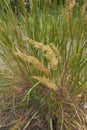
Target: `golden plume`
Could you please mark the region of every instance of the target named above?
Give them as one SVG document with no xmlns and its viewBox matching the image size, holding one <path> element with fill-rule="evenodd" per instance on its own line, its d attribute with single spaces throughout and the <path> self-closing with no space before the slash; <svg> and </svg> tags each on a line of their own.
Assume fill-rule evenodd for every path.
<svg viewBox="0 0 87 130">
<path fill-rule="evenodd" d="M 49 81 L 51 80 L 47 78 L 44 76 L 45 77 L 36 76 L 31 77 L 39 81 L 44 85 L 50 89 L 56 90 L 57 88 L 55 83 L 51 81 Z"/>
<path fill-rule="evenodd" d="M 47 69 L 46 68 L 38 59 L 32 56 L 29 56 L 21 52 L 19 52 L 15 54 L 17 55 L 27 62 L 31 64 L 37 69 L 43 72 L 47 73 Z"/>
</svg>

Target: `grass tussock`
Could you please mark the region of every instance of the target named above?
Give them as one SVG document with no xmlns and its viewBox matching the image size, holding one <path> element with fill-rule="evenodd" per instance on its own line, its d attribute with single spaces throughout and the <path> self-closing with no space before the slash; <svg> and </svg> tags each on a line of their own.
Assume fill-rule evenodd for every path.
<svg viewBox="0 0 87 130">
<path fill-rule="evenodd" d="M 19 9 L 16 15 L 13 11 L 9 2 L 10 1 L 0 1 L 1 6 L 0 23 L 0 88 L 5 89 L 10 91 L 11 89 L 16 90 L 14 94 L 12 94 L 16 96 L 11 97 L 10 108 L 9 112 L 13 111 L 14 113 L 21 108 L 21 112 L 25 112 L 24 117 L 20 118 L 17 116 L 12 116 L 15 118 L 16 122 L 9 126 L 9 129 L 20 129 L 33 128 L 32 122 L 36 121 L 37 122 L 41 120 L 40 124 L 42 123 L 48 125 L 45 128 L 53 130 L 55 129 L 58 130 L 86 130 L 87 128 L 86 110 L 83 105 L 87 102 L 87 25 L 86 18 L 87 20 L 86 8 L 87 4 L 86 2 L 78 3 L 74 0 L 67 0 L 63 6 L 62 0 L 58 6 L 56 0 L 55 0 L 54 4 L 51 0 L 48 1 L 50 2 L 44 1 L 43 7 L 39 1 L 32 0 L 30 11 L 31 12 L 27 12 L 22 0 L 18 3 L 21 7 L 21 11 Z M 14 103 L 20 102 L 19 100 L 15 100 L 21 92 L 21 100 L 21 104 L 16 104 L 16 109 Z M 31 114 L 30 112 L 26 120 L 26 109 L 35 111 Z M 35 126 L 36 130 L 39 128 Z M 9 89 L 6 89 L 8 85 Z M 30 106 L 32 103 L 32 109 Z M 23 121 L 22 124 L 19 122 Z M 42 121 L 45 120 L 45 123 Z"/>
</svg>

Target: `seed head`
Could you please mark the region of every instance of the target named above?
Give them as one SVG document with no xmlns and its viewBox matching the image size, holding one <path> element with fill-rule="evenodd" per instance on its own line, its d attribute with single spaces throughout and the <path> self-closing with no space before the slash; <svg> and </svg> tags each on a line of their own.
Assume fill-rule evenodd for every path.
<svg viewBox="0 0 87 130">
<path fill-rule="evenodd" d="M 35 67 L 34 68 L 38 69 L 40 71 L 47 73 L 47 70 L 45 66 L 36 58 L 32 56 L 29 56 L 23 53 L 19 52 L 16 54 L 22 58 L 22 59 L 31 64 Z"/>
<path fill-rule="evenodd" d="M 57 88 L 56 89 L 56 84 L 54 82 L 50 81 L 51 80 L 45 77 L 44 77 L 36 76 L 38 77 L 34 76 L 31 78 L 38 79 L 36 80 L 41 81 L 41 83 L 50 89 L 56 90 Z"/>
<path fill-rule="evenodd" d="M 41 49 L 41 50 L 46 52 L 45 56 L 49 61 L 51 66 L 51 70 L 52 68 L 53 70 L 57 68 L 58 64 L 58 60 L 60 59 L 56 58 L 56 56 L 54 52 L 49 45 L 45 45 L 42 43 L 35 41 L 31 39 L 29 39 L 29 43 L 30 41 L 34 46 L 36 49 Z M 57 49 L 55 50 L 57 51 Z M 59 52 L 55 52 L 57 53 Z"/>
</svg>

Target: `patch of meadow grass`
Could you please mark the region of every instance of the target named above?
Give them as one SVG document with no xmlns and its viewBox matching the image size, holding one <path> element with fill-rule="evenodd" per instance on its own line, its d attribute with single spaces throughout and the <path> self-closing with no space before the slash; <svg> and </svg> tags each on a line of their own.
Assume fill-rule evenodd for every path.
<svg viewBox="0 0 87 130">
<path fill-rule="evenodd" d="M 22 12 L 19 12 L 17 17 L 13 12 L 11 8 L 9 2 L 4 1 L 0 2 L 2 6 L 2 11 L 0 15 L 0 59 L 5 67 L 0 69 L 0 80 L 3 82 L 0 82 L 0 86 L 10 85 L 12 84 L 16 86 L 27 87 L 29 90 L 25 96 L 24 101 L 30 96 L 39 106 L 37 107 L 41 107 L 42 111 L 46 110 L 46 114 L 50 123 L 50 129 L 53 129 L 52 122 L 53 119 L 56 118 L 56 121 L 60 130 L 69 129 L 69 130 L 76 129 L 87 130 L 86 125 L 85 114 L 82 107 L 86 99 L 87 93 L 86 95 L 87 89 L 87 21 L 86 23 L 87 17 L 85 12 L 86 11 L 82 12 L 83 5 L 79 7 L 75 2 L 71 3 L 67 0 L 66 1 L 67 5 L 53 6 L 44 6 L 41 9 L 38 4 L 35 0 L 32 1 L 31 10 L 29 14 L 27 14 L 22 0 L 20 2 Z"/>
</svg>

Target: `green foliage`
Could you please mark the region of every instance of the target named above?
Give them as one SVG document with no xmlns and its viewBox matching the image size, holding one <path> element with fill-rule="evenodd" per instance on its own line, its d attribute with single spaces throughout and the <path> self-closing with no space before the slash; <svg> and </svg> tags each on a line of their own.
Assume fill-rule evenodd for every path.
<svg viewBox="0 0 87 130">
<path fill-rule="evenodd" d="M 87 92 L 87 33 L 87 17 L 85 13 L 81 15 L 82 11 L 82 7 L 76 4 L 73 9 L 70 10 L 67 6 L 63 7 L 64 6 L 53 6 L 49 8 L 45 6 L 43 9 L 39 8 L 38 1 L 32 0 L 31 13 L 27 16 L 25 7 L 22 0 L 21 0 L 19 6 L 20 4 L 22 12 L 20 14 L 19 20 L 12 11 L 9 3 L 5 1 L 0 1 L 0 3 L 4 9 L 0 15 L 0 60 L 4 66 L 0 72 L 0 80 L 3 82 L 0 82 L 0 86 L 13 85 L 30 88 L 24 99 L 29 96 L 33 98 L 29 100 L 35 100 L 39 107 L 43 106 L 42 111 L 46 110 L 50 121 L 50 128 L 53 129 L 52 122 L 52 118 L 56 117 L 57 123 L 60 130 L 68 129 L 72 130 L 73 129 L 82 129 L 86 130 L 85 119 L 83 109 L 82 111 L 81 106 L 85 101 L 85 92 Z M 78 96 L 81 95 L 81 98 Z M 51 65 L 56 65 L 54 66 Z"/>
</svg>

